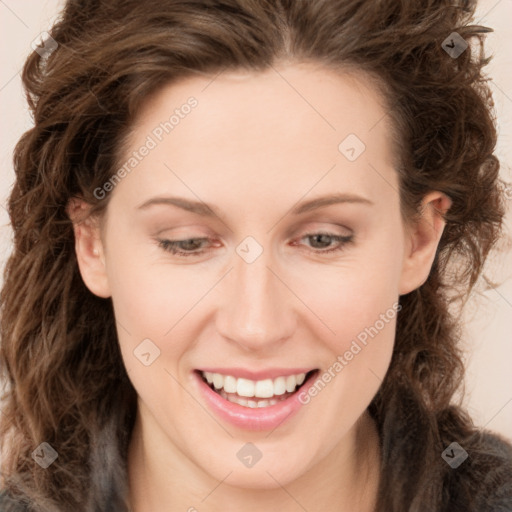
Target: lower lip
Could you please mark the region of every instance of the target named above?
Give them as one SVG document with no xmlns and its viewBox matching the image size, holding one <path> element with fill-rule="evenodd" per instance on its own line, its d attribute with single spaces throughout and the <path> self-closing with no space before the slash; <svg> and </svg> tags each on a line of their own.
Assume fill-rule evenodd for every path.
<svg viewBox="0 0 512 512">
<path fill-rule="evenodd" d="M 288 398 L 274 405 L 260 408 L 249 408 L 229 401 L 223 398 L 206 384 L 198 372 L 194 371 L 193 373 L 198 385 L 200 392 L 204 398 L 209 408 L 219 417 L 223 420 L 239 428 L 247 430 L 262 431 L 275 429 L 280 425 L 291 419 L 299 410 L 303 405 L 299 399 L 299 394 L 302 395 L 313 383 L 317 372 L 311 375 L 299 389 L 299 390 Z"/>
</svg>

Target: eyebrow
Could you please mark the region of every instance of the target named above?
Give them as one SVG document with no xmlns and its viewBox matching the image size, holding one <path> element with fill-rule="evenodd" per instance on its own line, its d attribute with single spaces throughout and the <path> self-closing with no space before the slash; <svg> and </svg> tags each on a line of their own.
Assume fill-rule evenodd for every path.
<svg viewBox="0 0 512 512">
<path fill-rule="evenodd" d="M 173 197 L 169 196 L 163 197 L 152 197 L 140 205 L 137 209 L 146 209 L 155 205 L 172 205 L 193 213 L 206 217 L 219 216 L 219 212 L 218 208 L 200 201 L 196 201 L 178 197 Z M 374 205 L 372 201 L 366 198 L 353 194 L 346 194 L 334 194 L 318 197 L 309 201 L 300 203 L 291 210 L 291 215 L 298 215 L 320 208 L 329 206 L 334 204 L 355 203 Z"/>
</svg>

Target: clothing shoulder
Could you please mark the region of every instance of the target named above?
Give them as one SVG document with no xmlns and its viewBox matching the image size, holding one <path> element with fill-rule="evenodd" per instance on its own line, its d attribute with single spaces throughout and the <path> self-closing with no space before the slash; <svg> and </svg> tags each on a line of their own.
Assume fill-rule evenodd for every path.
<svg viewBox="0 0 512 512">
<path fill-rule="evenodd" d="M 461 447 L 454 446 L 454 449 L 450 451 L 449 456 L 458 451 L 465 457 L 463 450 L 467 453 L 467 457 L 457 466 L 450 471 L 450 490 L 451 500 L 454 505 L 458 503 L 471 503 L 470 511 L 479 512 L 512 512 L 512 443 L 499 435 L 487 431 L 483 431 L 476 434 Z"/>
<path fill-rule="evenodd" d="M 22 502 L 11 497 L 11 496 L 8 492 L 4 490 L 0 490 L 0 512 L 29 512 L 29 509 L 26 504 Z"/>
</svg>

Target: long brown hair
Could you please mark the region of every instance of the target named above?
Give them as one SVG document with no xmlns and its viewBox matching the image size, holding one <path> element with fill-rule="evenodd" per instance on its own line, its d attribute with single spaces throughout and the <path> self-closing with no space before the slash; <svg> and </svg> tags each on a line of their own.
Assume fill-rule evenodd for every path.
<svg viewBox="0 0 512 512">
<path fill-rule="evenodd" d="M 429 278 L 420 288 L 400 298 L 395 347 L 390 368 L 369 409 L 378 426 L 382 445 L 382 470 L 377 509 L 391 511 L 449 510 L 445 483 L 455 477 L 439 454 L 454 440 L 465 447 L 478 433 L 467 414 L 453 399 L 464 372 L 458 345 L 461 330 L 449 310 L 456 280 L 466 298 L 481 274 L 486 257 L 501 235 L 504 202 L 494 150 L 496 142 L 492 97 L 482 70 L 488 61 L 483 52 L 485 27 L 472 25 L 475 4 L 468 0 L 397 1 L 393 0 L 165 0 L 154 2 L 135 0 L 69 0 L 50 34 L 56 44 L 27 58 L 22 77 L 34 123 L 16 145 L 14 156 L 16 179 L 7 205 L 14 232 L 14 248 L 6 265 L 1 296 L 1 371 L 5 382 L 0 429 L 3 486 L 45 511 L 127 511 L 125 457 L 136 410 L 136 394 L 122 363 L 111 300 L 97 297 L 86 288 L 79 273 L 74 248 L 74 234 L 65 209 L 70 197 L 81 197 L 93 206 L 92 214 L 104 213 L 110 195 L 98 200 L 93 193 L 118 170 L 120 149 L 143 101 L 165 83 L 196 73 L 213 75 L 224 70 L 266 70 L 281 59 L 318 62 L 334 68 L 351 66 L 366 72 L 386 100 L 399 143 L 400 198 L 404 221 L 415 217 L 422 197 L 432 189 L 446 193 L 453 202 Z M 58 458 L 44 471 L 31 456 L 43 441 L 58 451 Z M 442 43 L 453 31 L 471 45 L 457 57 L 449 54 Z M 469 489 L 461 488 L 459 496 L 469 495 Z"/>
</svg>

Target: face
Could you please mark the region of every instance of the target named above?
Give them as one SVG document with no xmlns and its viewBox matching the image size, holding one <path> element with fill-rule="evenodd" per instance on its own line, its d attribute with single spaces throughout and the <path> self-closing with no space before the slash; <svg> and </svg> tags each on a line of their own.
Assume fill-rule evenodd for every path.
<svg viewBox="0 0 512 512">
<path fill-rule="evenodd" d="M 124 364 L 139 396 L 139 415 L 150 449 L 161 450 L 221 481 L 231 471 L 231 484 L 263 488 L 277 485 L 266 474 L 269 470 L 282 485 L 301 477 L 332 453 L 340 454 L 385 376 L 392 355 L 399 295 L 417 287 L 428 273 L 440 232 L 434 220 L 430 225 L 431 237 L 405 228 L 400 215 L 398 184 L 385 108 L 377 92 L 363 78 L 296 63 L 262 73 L 224 73 L 216 78 L 188 78 L 163 88 L 146 103 L 136 121 L 121 165 L 128 163 L 114 188 L 93 254 L 77 247 L 82 276 L 93 293 L 112 298 Z M 251 459 L 263 457 L 251 467 Z"/>
</svg>

